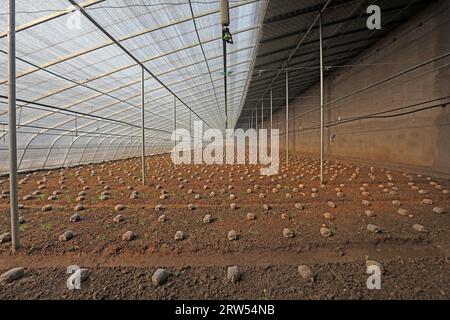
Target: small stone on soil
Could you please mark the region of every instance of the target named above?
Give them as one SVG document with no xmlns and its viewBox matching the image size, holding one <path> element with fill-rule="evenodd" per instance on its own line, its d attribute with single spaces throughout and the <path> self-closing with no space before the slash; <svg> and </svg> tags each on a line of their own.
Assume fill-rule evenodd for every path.
<svg viewBox="0 0 450 320">
<path fill-rule="evenodd" d="M 25 273 L 25 269 L 22 267 L 17 267 L 12 269 L 0 275 L 0 282 L 3 283 L 10 283 L 19 279 L 23 277 Z"/>
<path fill-rule="evenodd" d="M 63 233 L 63 234 L 59 236 L 59 241 L 64 242 L 71 240 L 73 237 L 73 232 L 69 230 Z"/>
<path fill-rule="evenodd" d="M 314 275 L 312 271 L 309 266 L 303 265 L 299 265 L 298 268 L 298 272 L 301 277 L 305 280 L 312 281 L 314 280 Z"/>
<path fill-rule="evenodd" d="M 237 233 L 235 232 L 237 231 L 232 230 L 230 232 L 229 230 L 227 237 L 229 241 L 233 241 L 238 240 L 238 236 L 239 237 Z"/>
<path fill-rule="evenodd" d="M 382 231 L 382 229 L 378 226 L 373 224 L 369 224 L 367 225 L 367 229 L 369 232 L 376 233 L 381 233 Z"/>
<path fill-rule="evenodd" d="M 284 228 L 283 231 L 283 236 L 286 238 L 293 238 L 295 234 L 294 235 L 294 231 L 288 228 Z"/>
<path fill-rule="evenodd" d="M 77 222 L 81 220 L 81 216 L 77 213 L 75 214 L 70 217 L 70 221 L 73 222 Z"/>
<path fill-rule="evenodd" d="M 114 209 L 116 210 L 114 211 L 121 211 L 125 209 L 125 206 L 121 204 L 117 204 L 119 205 L 116 205 Z"/>
<path fill-rule="evenodd" d="M 212 216 L 210 214 L 206 214 L 203 218 L 203 222 L 204 224 L 208 224 L 212 222 Z"/>
<path fill-rule="evenodd" d="M 155 286 L 159 286 L 165 283 L 167 280 L 169 276 L 169 272 L 164 269 L 160 268 L 156 270 L 152 277 L 152 282 Z"/>
<path fill-rule="evenodd" d="M 437 213 L 438 214 L 446 214 L 446 213 L 445 209 L 439 207 L 435 207 L 434 209 L 433 207 L 433 212 Z"/>
<path fill-rule="evenodd" d="M 247 220 L 254 220 L 256 219 L 256 215 L 253 213 L 247 213 Z"/>
<path fill-rule="evenodd" d="M 119 215 L 121 214 L 117 215 L 113 218 L 113 221 L 117 223 L 124 221 L 124 219 L 123 215 Z"/>
<path fill-rule="evenodd" d="M 414 224 L 413 227 L 413 229 L 419 232 L 423 232 L 424 233 L 428 232 L 426 228 L 422 225 L 418 224 Z"/>
<path fill-rule="evenodd" d="M 0 236 L 0 243 L 5 243 L 10 242 L 12 238 L 11 239 L 11 234 L 9 233 L 5 233 L 1 235 Z"/>
<path fill-rule="evenodd" d="M 132 241 L 136 236 L 133 231 L 129 231 L 125 232 L 122 236 L 122 240 L 125 241 Z"/>
<path fill-rule="evenodd" d="M 320 230 L 320 232 L 321 236 L 327 238 L 332 236 L 332 233 L 330 229 L 329 231 L 329 229 L 325 227 L 321 227 Z"/>
<path fill-rule="evenodd" d="M 329 212 L 325 212 L 323 216 L 324 216 L 325 219 L 330 220 L 334 220 L 335 218 L 333 214 Z"/>
<path fill-rule="evenodd" d="M 46 205 L 42 207 L 41 210 L 43 212 L 47 212 L 52 210 L 52 206 L 50 205 Z"/>
<path fill-rule="evenodd" d="M 177 231 L 174 237 L 174 239 L 179 241 L 184 240 L 185 236 L 184 232 L 182 231 Z"/>
<path fill-rule="evenodd" d="M 241 274 L 239 270 L 238 266 L 229 266 L 227 270 L 227 278 L 229 282 L 235 283 L 241 280 Z"/>
</svg>

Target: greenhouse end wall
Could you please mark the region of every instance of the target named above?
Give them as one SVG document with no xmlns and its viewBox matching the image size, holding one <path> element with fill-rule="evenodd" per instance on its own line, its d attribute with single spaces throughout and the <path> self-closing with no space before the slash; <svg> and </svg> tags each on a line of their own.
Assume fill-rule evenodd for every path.
<svg viewBox="0 0 450 320">
<path fill-rule="evenodd" d="M 450 151 L 448 147 L 450 143 L 450 89 L 448 85 L 450 77 L 450 58 L 447 56 L 364 92 L 325 107 L 325 124 L 397 109 L 398 110 L 381 114 L 382 117 L 357 120 L 333 126 L 325 127 L 325 158 L 359 160 L 391 167 L 424 171 L 446 176 L 450 174 Z M 448 33 L 450 29 L 450 2 L 442 0 L 393 32 L 352 62 L 363 65 L 344 72 L 337 71 L 325 80 L 325 103 L 329 102 L 427 61 L 450 52 Z M 315 86 L 301 95 L 308 98 L 298 99 L 289 103 L 289 149 L 319 155 L 320 137 L 319 86 Z M 280 148 L 285 149 L 285 107 L 274 115 L 274 127 L 280 127 Z M 313 109 L 308 115 L 300 115 Z M 401 116 L 390 116 L 405 113 Z M 264 126 L 270 125 L 267 121 Z"/>
</svg>

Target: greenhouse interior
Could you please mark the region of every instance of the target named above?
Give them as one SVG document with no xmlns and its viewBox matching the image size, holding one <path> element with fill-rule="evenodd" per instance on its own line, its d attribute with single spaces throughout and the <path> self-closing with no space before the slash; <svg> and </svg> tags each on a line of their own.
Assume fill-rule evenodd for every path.
<svg viewBox="0 0 450 320">
<path fill-rule="evenodd" d="M 413 300 L 450 300 L 450 103 L 450 1 L 439 0 L 3 0 L 0 11 L 0 300 Z"/>
</svg>

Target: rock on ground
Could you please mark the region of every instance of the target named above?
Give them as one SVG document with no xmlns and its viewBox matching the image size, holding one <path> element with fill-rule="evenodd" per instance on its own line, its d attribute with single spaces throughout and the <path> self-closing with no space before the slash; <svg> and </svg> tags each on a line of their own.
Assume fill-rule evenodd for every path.
<svg viewBox="0 0 450 320">
<path fill-rule="evenodd" d="M 3 233 L 5 234 L 0 235 L 0 243 L 6 243 L 11 241 L 11 234 L 9 233 Z"/>
<path fill-rule="evenodd" d="M 227 278 L 229 282 L 235 283 L 241 280 L 241 273 L 239 270 L 238 266 L 229 266 L 227 270 Z"/>
<path fill-rule="evenodd" d="M 314 279 L 314 275 L 312 271 L 309 266 L 303 265 L 299 265 L 298 268 L 298 272 L 301 277 L 305 280 L 309 280 L 313 281 Z"/>
<path fill-rule="evenodd" d="M 382 231 L 382 229 L 378 226 L 373 224 L 369 224 L 367 225 L 367 229 L 369 232 L 376 233 L 381 233 Z"/>
<path fill-rule="evenodd" d="M 136 236 L 134 232 L 132 231 L 129 231 L 125 232 L 122 236 L 122 240 L 125 241 L 132 241 Z"/>
<path fill-rule="evenodd" d="M 73 237 L 73 232 L 69 230 L 63 233 L 63 234 L 59 236 L 59 241 L 65 242 L 71 240 Z"/>
<path fill-rule="evenodd" d="M 165 283 L 167 280 L 169 276 L 169 274 L 167 270 L 160 268 L 158 268 L 155 272 L 152 277 L 152 283 L 157 286 L 159 286 Z"/>
<path fill-rule="evenodd" d="M 0 275 L 0 283 L 10 283 L 19 279 L 23 277 L 25 273 L 25 269 L 22 267 L 17 267 L 12 269 Z"/>
<path fill-rule="evenodd" d="M 294 233 L 293 230 L 292 230 L 288 228 L 284 228 L 283 231 L 283 236 L 286 238 L 292 238 L 294 237 Z"/>
</svg>

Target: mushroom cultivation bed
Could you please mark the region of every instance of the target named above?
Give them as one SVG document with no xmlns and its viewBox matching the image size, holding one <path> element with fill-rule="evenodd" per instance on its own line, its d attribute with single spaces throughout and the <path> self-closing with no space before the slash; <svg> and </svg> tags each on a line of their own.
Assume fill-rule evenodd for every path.
<svg viewBox="0 0 450 320">
<path fill-rule="evenodd" d="M 332 161 L 326 163 L 327 185 L 319 185 L 317 159 L 301 155 L 293 155 L 288 169 L 281 166 L 279 175 L 271 177 L 260 176 L 257 165 L 207 166 L 186 165 L 173 167 L 168 156 L 147 157 L 147 186 L 140 184 L 140 160 L 136 159 L 29 174 L 20 176 L 21 249 L 16 255 L 11 254 L 9 239 L 9 200 L 7 179 L 1 179 L 2 198 L 0 202 L 0 274 L 18 266 L 26 268 L 16 281 L 3 280 L 0 286 L 0 299 L 60 298 L 65 299 L 196 299 L 210 298 L 215 299 L 370 299 L 374 298 L 415 299 L 450 299 L 449 237 L 450 181 L 436 178 Z M 67 269 L 71 264 L 88 269 L 80 290 L 69 290 L 66 285 Z M 367 265 L 374 261 L 382 265 L 382 290 L 367 290 Z M 159 267 L 164 269 L 161 274 L 155 272 Z"/>
</svg>

